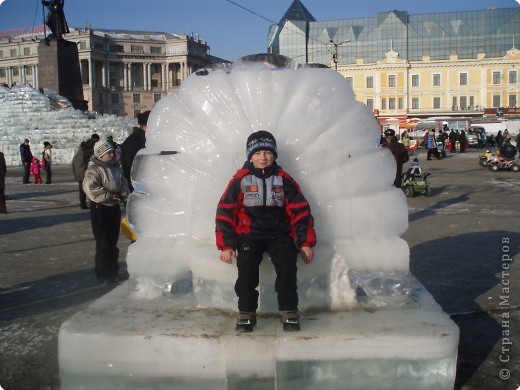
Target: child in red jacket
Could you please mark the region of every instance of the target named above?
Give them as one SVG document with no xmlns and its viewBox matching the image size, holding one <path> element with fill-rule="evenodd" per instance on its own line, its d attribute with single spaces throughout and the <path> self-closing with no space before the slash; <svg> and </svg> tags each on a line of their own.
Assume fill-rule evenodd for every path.
<svg viewBox="0 0 520 390">
<path fill-rule="evenodd" d="M 221 251 L 220 258 L 223 262 L 231 263 L 237 252 L 238 278 L 235 285 L 235 291 L 239 299 L 238 304 L 239 313 L 236 330 L 240 332 L 251 332 L 256 324 L 256 312 L 258 305 L 259 266 L 265 251 L 269 254 L 277 275 L 275 286 L 284 331 L 300 331 L 300 326 L 298 310 L 297 277 L 296 259 L 299 248 L 305 262 L 310 263 L 313 258 L 313 247 L 316 243 L 313 217 L 308 203 L 295 180 L 276 163 L 277 155 L 276 141 L 273 135 L 266 131 L 258 131 L 248 137 L 246 148 L 248 162 L 233 176 L 219 202 L 216 219 L 216 238 L 217 248 Z"/>
<path fill-rule="evenodd" d="M 41 176 L 40 173 L 41 165 L 39 159 L 35 157 L 33 157 L 30 167 L 30 172 L 33 174 L 34 178 L 34 184 L 42 184 Z"/>
</svg>

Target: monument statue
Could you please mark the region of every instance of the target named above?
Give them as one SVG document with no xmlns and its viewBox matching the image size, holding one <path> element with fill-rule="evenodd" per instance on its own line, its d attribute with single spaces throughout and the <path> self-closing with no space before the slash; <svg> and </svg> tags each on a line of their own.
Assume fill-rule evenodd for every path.
<svg viewBox="0 0 520 390">
<path fill-rule="evenodd" d="M 51 35 L 47 38 L 51 39 L 53 38 L 59 40 L 63 39 L 63 34 L 70 32 L 65 18 L 64 10 L 64 0 L 49 0 L 51 1 L 42 0 L 42 4 L 48 8 L 48 14 L 45 23 L 51 31 Z"/>
</svg>

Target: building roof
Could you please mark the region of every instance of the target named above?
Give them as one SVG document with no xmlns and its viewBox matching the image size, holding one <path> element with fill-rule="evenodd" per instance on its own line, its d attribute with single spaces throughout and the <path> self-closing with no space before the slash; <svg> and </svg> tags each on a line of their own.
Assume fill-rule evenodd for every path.
<svg viewBox="0 0 520 390">
<path fill-rule="evenodd" d="M 287 20 L 295 20 L 312 22 L 317 21 L 312 15 L 306 8 L 299 0 L 294 0 L 286 12 L 280 20 L 279 24 L 283 24 Z"/>
</svg>

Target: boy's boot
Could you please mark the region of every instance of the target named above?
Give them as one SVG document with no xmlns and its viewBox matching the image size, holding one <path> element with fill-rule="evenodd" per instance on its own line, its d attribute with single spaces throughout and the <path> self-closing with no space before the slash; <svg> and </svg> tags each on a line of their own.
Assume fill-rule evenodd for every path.
<svg viewBox="0 0 520 390">
<path fill-rule="evenodd" d="M 299 315 L 297 311 L 281 311 L 281 321 L 283 325 L 283 330 L 286 331 L 300 331 L 300 326 Z"/>
<path fill-rule="evenodd" d="M 253 328 L 256 324 L 256 313 L 252 312 L 239 312 L 235 330 L 238 332 L 252 332 Z"/>
</svg>

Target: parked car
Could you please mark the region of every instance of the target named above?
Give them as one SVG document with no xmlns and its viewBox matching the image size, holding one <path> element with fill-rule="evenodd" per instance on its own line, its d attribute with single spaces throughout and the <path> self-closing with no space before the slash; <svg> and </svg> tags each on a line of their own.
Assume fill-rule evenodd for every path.
<svg viewBox="0 0 520 390">
<path fill-rule="evenodd" d="M 482 134 L 486 134 L 485 130 L 483 127 L 479 126 L 471 126 L 465 130 L 467 140 L 469 148 L 470 147 L 477 147 L 478 143 L 478 139 L 481 138 Z"/>
</svg>

